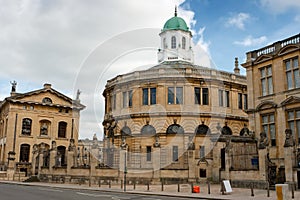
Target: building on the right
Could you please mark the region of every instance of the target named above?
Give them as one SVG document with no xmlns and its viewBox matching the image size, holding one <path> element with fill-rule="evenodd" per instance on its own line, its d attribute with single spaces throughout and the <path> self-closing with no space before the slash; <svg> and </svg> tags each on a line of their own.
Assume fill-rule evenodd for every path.
<svg viewBox="0 0 300 200">
<path fill-rule="evenodd" d="M 300 76 L 299 72 L 300 42 L 300 33 L 284 40 L 275 42 L 271 45 L 252 51 L 246 53 L 247 58 L 245 63 L 241 65 L 246 69 L 247 77 L 249 128 L 255 131 L 256 137 L 260 138 L 266 134 L 267 138 L 266 147 L 266 155 L 270 164 L 266 164 L 266 180 L 280 182 L 287 182 L 296 184 L 300 189 Z M 270 174 L 271 165 L 273 169 L 273 175 Z M 259 165 L 265 165 L 263 162 Z"/>
</svg>

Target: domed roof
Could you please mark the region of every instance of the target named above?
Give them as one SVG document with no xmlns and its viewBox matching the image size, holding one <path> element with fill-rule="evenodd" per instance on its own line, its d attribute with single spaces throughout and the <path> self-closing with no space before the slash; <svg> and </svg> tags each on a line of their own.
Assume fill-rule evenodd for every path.
<svg viewBox="0 0 300 200">
<path fill-rule="evenodd" d="M 175 7 L 175 16 L 171 18 L 165 23 L 162 31 L 171 30 L 178 30 L 189 31 L 189 29 L 186 23 L 183 18 L 177 17 L 177 10 Z"/>
</svg>

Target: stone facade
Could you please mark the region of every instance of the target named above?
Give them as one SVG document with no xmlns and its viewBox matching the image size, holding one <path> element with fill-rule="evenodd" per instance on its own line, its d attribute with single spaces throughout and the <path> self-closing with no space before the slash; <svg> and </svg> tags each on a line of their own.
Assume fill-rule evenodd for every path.
<svg viewBox="0 0 300 200">
<path fill-rule="evenodd" d="M 77 100 L 73 100 L 53 89 L 50 84 L 44 84 L 44 88 L 20 94 L 16 92 L 16 82 L 12 82 L 12 86 L 11 95 L 3 100 L 0 105 L 0 165 L 2 170 L 9 168 L 17 172 L 22 171 L 29 174 L 35 171 L 35 165 L 38 159 L 34 154 L 38 151 L 47 152 L 51 149 L 57 149 L 60 155 L 60 161 L 62 165 L 67 164 L 66 153 L 71 139 L 75 147 L 78 145 L 78 140 L 79 120 L 80 112 L 84 107 L 79 100 L 79 93 Z M 51 155 L 42 155 L 46 157 Z"/>
<path fill-rule="evenodd" d="M 300 189 L 300 165 L 297 159 L 297 152 L 300 152 L 300 83 L 299 66 L 300 44 L 300 35 L 296 35 L 291 37 L 254 51 L 248 52 L 246 63 L 242 64 L 247 73 L 247 81 L 249 101 L 248 100 L 249 128 L 254 131 L 257 138 L 261 134 L 266 134 L 268 142 L 266 146 L 266 150 L 269 155 L 270 161 L 275 165 L 276 173 L 276 182 L 297 182 Z"/>
</svg>

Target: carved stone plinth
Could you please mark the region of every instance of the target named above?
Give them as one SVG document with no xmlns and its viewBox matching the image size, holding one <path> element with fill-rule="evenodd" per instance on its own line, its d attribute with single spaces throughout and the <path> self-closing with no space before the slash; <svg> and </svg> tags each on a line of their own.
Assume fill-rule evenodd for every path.
<svg viewBox="0 0 300 200">
<path fill-rule="evenodd" d="M 258 154 L 259 152 L 259 168 L 260 180 L 266 181 L 267 179 L 267 168 L 268 166 L 266 164 L 267 154 L 268 152 L 266 148 L 262 149 L 259 149 Z"/>
</svg>

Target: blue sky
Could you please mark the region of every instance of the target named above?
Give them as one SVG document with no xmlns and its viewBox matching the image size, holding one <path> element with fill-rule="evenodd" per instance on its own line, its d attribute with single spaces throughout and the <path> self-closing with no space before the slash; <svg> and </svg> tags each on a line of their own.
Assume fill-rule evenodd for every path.
<svg viewBox="0 0 300 200">
<path fill-rule="evenodd" d="M 17 92 L 21 93 L 42 88 L 44 83 L 51 83 L 53 88 L 75 99 L 77 89 L 81 90 L 81 102 L 88 107 L 81 113 L 80 138 L 92 137 L 95 132 L 100 139 L 103 131 L 102 125 L 104 105 L 102 94 L 106 81 L 120 74 L 132 71 L 144 66 L 152 66 L 157 63 L 157 50 L 160 46 L 159 34 L 165 22 L 174 15 L 174 7 L 178 4 L 178 16 L 183 17 L 193 32 L 195 45 L 194 53 L 204 57 L 209 56 L 218 69 L 232 72 L 234 67 L 234 58 L 238 57 L 241 64 L 245 59 L 245 53 L 299 33 L 300 27 L 300 0 L 290 0 L 150 0 L 111 0 L 107 1 L 89 0 L 84 1 L 76 0 L 53 0 L 49 1 L 35 0 L 0 0 L 0 101 L 10 94 L 10 81 L 17 80 Z M 198 65 L 209 66 L 205 59 L 200 59 Z"/>
</svg>

